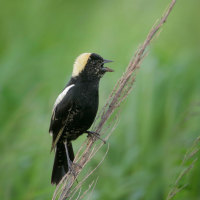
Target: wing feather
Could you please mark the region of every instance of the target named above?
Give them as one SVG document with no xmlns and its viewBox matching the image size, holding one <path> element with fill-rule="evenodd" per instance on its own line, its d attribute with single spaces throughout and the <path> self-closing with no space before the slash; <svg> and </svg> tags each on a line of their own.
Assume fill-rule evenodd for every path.
<svg viewBox="0 0 200 200">
<path fill-rule="evenodd" d="M 52 148 L 54 148 L 56 144 L 55 145 L 55 140 L 57 143 L 61 135 L 65 125 L 65 123 L 68 117 L 69 113 L 73 106 L 73 87 L 76 85 L 71 85 L 67 87 L 63 90 L 63 91 L 58 97 L 55 102 L 53 109 L 50 126 L 49 129 L 49 133 L 53 136 L 52 141 Z"/>
</svg>

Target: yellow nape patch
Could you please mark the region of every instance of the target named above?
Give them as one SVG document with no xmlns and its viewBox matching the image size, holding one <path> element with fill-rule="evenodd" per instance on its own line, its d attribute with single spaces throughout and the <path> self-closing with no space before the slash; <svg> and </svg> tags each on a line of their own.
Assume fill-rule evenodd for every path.
<svg viewBox="0 0 200 200">
<path fill-rule="evenodd" d="M 79 74 L 84 68 L 87 62 L 89 57 L 90 57 L 91 53 L 84 53 L 82 54 L 77 57 L 73 66 L 73 71 L 72 76 L 75 77 L 79 75 Z"/>
</svg>

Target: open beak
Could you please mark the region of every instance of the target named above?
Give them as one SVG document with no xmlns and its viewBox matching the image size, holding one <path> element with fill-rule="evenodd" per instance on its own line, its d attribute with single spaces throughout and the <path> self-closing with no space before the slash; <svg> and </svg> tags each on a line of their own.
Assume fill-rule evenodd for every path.
<svg viewBox="0 0 200 200">
<path fill-rule="evenodd" d="M 112 62 L 114 61 L 104 59 L 103 62 L 103 64 Z"/>
<path fill-rule="evenodd" d="M 107 67 L 103 67 L 105 72 L 113 72 L 115 71 Z"/>
<path fill-rule="evenodd" d="M 113 72 L 115 71 L 107 67 L 103 67 L 103 71 L 108 72 Z M 103 62 L 103 64 L 112 62 L 114 61 L 104 59 Z"/>
</svg>

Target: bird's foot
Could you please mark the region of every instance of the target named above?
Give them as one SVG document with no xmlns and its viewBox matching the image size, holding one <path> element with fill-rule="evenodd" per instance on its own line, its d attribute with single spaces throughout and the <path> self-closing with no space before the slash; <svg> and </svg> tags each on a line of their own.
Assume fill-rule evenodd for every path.
<svg viewBox="0 0 200 200">
<path fill-rule="evenodd" d="M 82 169 L 82 166 L 76 163 L 72 162 L 73 165 L 77 166 Z"/>
<path fill-rule="evenodd" d="M 74 171 L 72 165 L 74 164 L 69 158 L 68 160 L 68 170 L 70 174 L 71 172 L 74 176 L 75 178 L 76 176 L 76 175 Z"/>
<path fill-rule="evenodd" d="M 73 165 L 77 166 L 82 169 L 82 166 L 78 164 L 73 162 L 72 162 L 69 158 L 68 163 L 69 172 L 73 174 L 75 178 L 76 176 L 76 175 L 73 169 Z"/>
<path fill-rule="evenodd" d="M 99 133 L 91 131 L 86 131 L 86 134 L 87 132 L 89 136 L 93 135 L 97 138 L 103 141 L 105 145 L 106 141 L 105 140 L 101 138 Z"/>
</svg>

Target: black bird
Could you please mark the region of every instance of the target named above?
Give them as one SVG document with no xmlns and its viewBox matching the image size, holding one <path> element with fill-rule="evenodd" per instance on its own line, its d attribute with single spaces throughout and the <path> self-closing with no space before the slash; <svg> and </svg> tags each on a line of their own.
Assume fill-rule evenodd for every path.
<svg viewBox="0 0 200 200">
<path fill-rule="evenodd" d="M 113 70 L 103 66 L 106 63 L 113 62 L 108 60 L 104 59 L 99 55 L 94 53 L 82 53 L 75 61 L 73 67 L 73 71 L 71 79 L 56 100 L 53 108 L 49 132 L 52 136 L 52 146 L 51 151 L 55 148 L 55 156 L 51 180 L 51 184 L 58 184 L 64 175 L 70 170 L 73 172 L 72 166 L 74 158 L 74 154 L 71 141 L 75 140 L 84 133 L 93 134 L 100 139 L 97 133 L 87 131 L 92 124 L 95 118 L 98 109 L 99 99 L 99 82 L 100 80 L 106 72 L 113 72 Z"/>
</svg>

